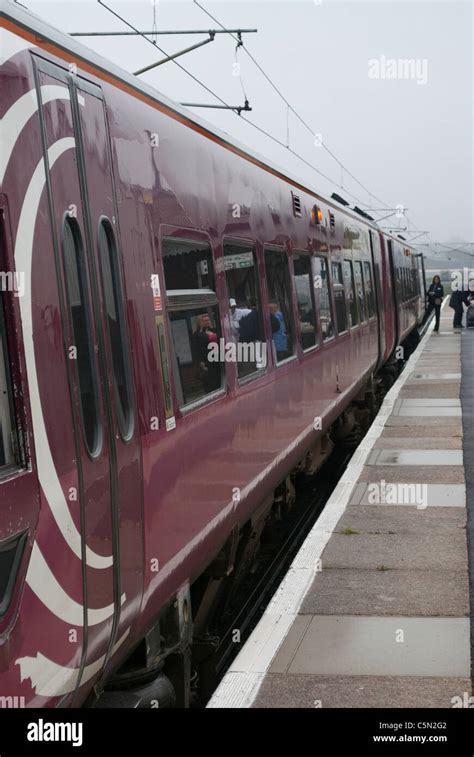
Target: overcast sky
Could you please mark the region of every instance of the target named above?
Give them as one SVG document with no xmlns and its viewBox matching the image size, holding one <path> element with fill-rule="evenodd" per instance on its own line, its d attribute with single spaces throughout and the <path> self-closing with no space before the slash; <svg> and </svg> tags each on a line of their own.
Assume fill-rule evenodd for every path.
<svg viewBox="0 0 474 757">
<path fill-rule="evenodd" d="M 244 42 L 274 83 L 312 130 L 358 180 L 390 208 L 403 203 L 411 221 L 437 241 L 474 240 L 473 205 L 473 110 L 473 3 L 457 1 L 377 1 L 369 2 L 329 0 L 240 0 L 198 1 L 228 28 L 257 28 L 259 33 L 244 35 Z M 287 107 L 242 50 L 239 54 L 241 79 L 233 74 L 235 43 L 228 35 L 217 35 L 216 41 L 179 59 L 180 63 L 231 105 L 243 104 L 242 83 L 253 110 L 245 117 L 287 143 Z M 347 175 L 323 147 L 314 145 L 314 136 L 290 113 L 289 120 L 290 146 L 332 180 L 328 181 L 231 112 L 199 109 L 198 114 L 296 175 L 322 193 L 355 194 L 363 207 L 383 207 Z M 22 0 L 28 8 L 64 31 L 119 31 L 127 28 L 93 0 L 66 1 Z M 162 57 L 143 38 L 85 38 L 83 42 L 131 72 Z M 215 103 L 215 99 L 171 62 L 141 77 L 171 98 L 181 102 Z M 217 25 L 189 0 L 158 0 L 156 15 L 158 29 L 208 29 Z M 153 0 L 104 0 L 138 29 L 151 30 L 153 23 Z M 170 54 L 205 37 L 188 36 L 158 36 L 157 43 Z M 405 225 L 405 221 L 386 220 L 383 224 Z"/>
</svg>

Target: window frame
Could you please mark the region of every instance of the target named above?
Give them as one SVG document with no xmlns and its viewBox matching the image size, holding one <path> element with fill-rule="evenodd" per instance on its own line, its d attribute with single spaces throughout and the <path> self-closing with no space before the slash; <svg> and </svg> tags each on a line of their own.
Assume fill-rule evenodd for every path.
<svg viewBox="0 0 474 757">
<path fill-rule="evenodd" d="M 331 269 L 332 285 L 336 315 L 335 321 L 337 329 L 337 337 L 342 336 L 350 332 L 349 324 L 349 320 L 347 296 L 345 284 L 343 262 L 338 256 L 331 260 Z M 337 316 L 336 295 L 336 291 L 342 291 L 344 299 L 345 319 L 345 328 L 339 332 L 339 326 Z M 342 282 L 336 284 L 335 281 L 333 266 L 339 266 L 339 272 L 341 276 Z M 336 290 L 336 286 L 341 288 Z"/>
<path fill-rule="evenodd" d="M 104 308 L 107 313 L 107 303 L 104 282 L 104 273 L 102 261 L 101 238 L 101 230 L 103 229 L 108 242 L 109 264 L 112 277 L 112 283 L 117 319 L 119 326 L 128 409 L 128 422 L 124 422 L 124 416 L 115 375 L 113 352 L 107 320 L 106 325 L 106 330 L 108 338 L 114 387 L 114 393 L 116 409 L 116 418 L 121 438 L 124 443 L 129 443 L 132 439 L 135 432 L 135 408 L 134 391 L 130 352 L 130 341 L 125 304 L 125 295 L 121 255 L 121 251 L 113 224 L 106 215 L 100 215 L 97 227 L 97 239 L 99 266 L 103 292 Z M 110 246 L 110 238 L 106 226 L 111 234 L 112 244 Z M 115 265 L 112 264 L 111 257 L 113 258 Z M 116 279 L 114 283 L 114 272 Z"/>
<path fill-rule="evenodd" d="M 354 263 L 353 259 L 349 258 L 343 258 L 343 273 L 344 271 L 344 263 L 348 263 L 350 267 L 350 282 L 347 282 L 353 291 L 355 308 L 356 312 L 357 319 L 357 323 L 350 327 L 349 331 L 359 328 L 361 324 L 360 318 L 358 298 L 356 289 L 354 267 Z M 350 314 L 350 303 L 348 300 L 348 314 Z M 352 320 L 352 316 L 350 316 L 350 320 Z M 344 281 L 347 281 L 346 276 Z"/>
<path fill-rule="evenodd" d="M 312 259 L 320 258 L 324 259 L 327 271 L 327 276 L 328 298 L 331 320 L 332 332 L 331 336 L 325 338 L 322 331 L 321 312 L 321 303 L 318 291 L 314 285 L 314 277 L 320 274 L 314 273 L 314 266 L 313 269 L 313 287 L 315 290 L 315 296 L 317 297 L 318 311 L 318 320 L 321 330 L 321 344 L 323 345 L 336 339 L 335 319 L 333 298 L 332 297 L 332 284 L 329 260 L 329 254 L 318 250 L 312 255 Z"/>
<path fill-rule="evenodd" d="M 267 315 L 264 319 L 269 327 L 271 336 L 271 350 L 273 358 L 273 364 L 276 369 L 297 359 L 297 339 L 296 341 L 295 307 L 292 282 L 292 272 L 290 268 L 290 255 L 286 246 L 269 243 L 263 243 L 263 264 L 264 272 L 265 292 L 267 301 L 265 304 L 265 311 Z M 291 329 L 289 333 L 293 343 L 293 353 L 287 357 L 280 361 L 277 360 L 271 328 L 271 323 L 269 307 L 270 303 L 266 260 L 265 256 L 267 252 L 273 252 L 281 252 L 286 259 L 288 277 L 287 284 L 288 282 L 290 301 L 289 306 Z"/>
<path fill-rule="evenodd" d="M 362 257 L 354 260 L 354 266 L 360 265 L 360 270 L 361 280 L 364 308 L 365 310 L 363 319 L 360 310 L 360 301 L 359 296 L 356 288 L 357 299 L 358 303 L 359 321 L 359 326 L 369 323 L 368 307 L 366 290 L 365 285 L 364 272 L 363 268 L 364 258 Z"/>
<path fill-rule="evenodd" d="M 297 330 L 299 337 L 299 345 L 304 355 L 308 354 L 319 348 L 321 346 L 322 340 L 320 333 L 320 328 L 318 306 L 314 285 L 314 278 L 312 260 L 313 256 L 311 252 L 297 249 L 293 251 L 291 256 L 293 265 L 293 274 L 295 293 L 295 301 L 298 308 L 298 299 L 296 289 L 296 277 L 294 269 L 294 261 L 295 257 L 303 257 L 307 259 L 309 263 L 309 276 L 310 294 L 315 320 L 314 335 L 315 333 L 315 344 L 305 349 L 303 348 L 302 339 L 302 335 L 299 318 L 298 319 Z"/>
<path fill-rule="evenodd" d="M 365 288 L 366 298 L 366 304 L 368 315 L 368 321 L 377 318 L 377 306 L 375 294 L 375 287 L 374 272 L 372 264 L 370 260 L 363 260 L 363 268 Z M 367 265 L 369 267 L 370 275 L 373 306 L 373 313 L 371 314 L 369 289 L 367 285 L 366 276 L 366 269 Z"/>
<path fill-rule="evenodd" d="M 4 358 L 6 363 L 5 367 L 9 404 L 11 431 L 14 435 L 14 443 L 16 447 L 13 451 L 15 462 L 0 467 L 0 482 L 6 484 L 32 472 L 32 451 L 33 446 L 32 429 L 32 418 L 24 398 L 29 396 L 28 383 L 21 324 L 21 309 L 18 296 L 8 290 L 2 292 L 0 297 L 1 315 L 5 338 L 4 346 L 6 346 Z M 17 272 L 7 200 L 0 192 L 0 263 L 5 271 L 11 271 L 16 278 Z"/>
<path fill-rule="evenodd" d="M 95 437 L 95 444 L 92 450 L 89 446 L 86 433 L 79 367 L 76 360 L 76 376 L 80 410 L 80 417 L 81 433 L 85 449 L 91 460 L 97 460 L 102 453 L 104 436 L 103 420 L 99 387 L 97 362 L 95 356 L 95 332 L 92 311 L 92 293 L 89 284 L 90 274 L 87 262 L 87 255 L 86 246 L 79 223 L 69 212 L 65 211 L 62 216 L 60 236 L 61 260 L 63 265 L 69 333 L 75 341 L 68 347 L 75 346 L 76 336 L 74 330 L 72 314 L 69 282 L 68 278 L 65 251 L 65 227 L 69 226 L 75 243 L 79 237 L 80 245 L 80 257 L 78 261 L 78 247 L 74 244 L 76 268 L 79 284 L 82 288 L 81 298 L 86 298 L 82 305 L 85 315 L 83 320 L 87 334 L 91 375 L 91 390 L 93 394 L 96 420 Z M 72 230 L 75 225 L 76 233 Z"/>
<path fill-rule="evenodd" d="M 8 407 L 10 434 L 14 436 L 16 448 L 12 444 L 11 452 L 14 458 L 22 457 L 23 451 L 20 446 L 20 431 L 18 415 L 15 405 L 13 371 L 12 359 L 8 329 L 8 320 L 6 310 L 7 304 L 5 296 L 5 290 L 0 290 L 0 342 L 3 355 L 3 368 L 5 376 L 5 380 L 7 400 L 6 406 Z M 11 475 L 12 471 L 20 470 L 25 467 L 17 459 L 0 466 L 0 480 L 5 476 Z"/>
<path fill-rule="evenodd" d="M 217 307 L 220 336 L 224 335 L 221 310 L 217 289 L 218 285 L 218 276 L 215 253 L 210 238 L 203 232 L 193 229 L 175 229 L 173 226 L 172 233 L 165 233 L 163 227 L 160 239 L 160 256 L 163 275 L 165 310 L 166 316 L 164 320 L 165 346 L 169 344 L 169 357 L 168 368 L 170 379 L 172 404 L 176 403 L 175 410 L 179 417 L 183 417 L 205 405 L 228 394 L 228 383 L 224 362 L 221 369 L 221 387 L 183 405 L 179 404 L 179 398 L 182 394 L 182 383 L 176 356 L 170 313 L 188 311 L 195 308 Z M 193 245 L 205 245 L 209 248 L 212 265 L 212 278 L 217 290 L 204 289 L 167 289 L 166 282 L 164 246 L 167 242 L 178 242 Z M 161 347 L 159 343 L 158 348 L 158 355 L 161 371 Z M 163 402 L 165 406 L 166 400 L 165 393 L 163 388 Z M 195 304 L 194 299 L 200 297 L 202 301 Z M 180 298 L 185 298 L 185 304 L 180 303 Z M 183 236 L 181 232 L 188 233 L 190 236 Z M 162 375 L 161 380 L 162 389 L 164 377 Z M 167 411 L 165 407 L 165 415 L 167 416 Z"/>
<path fill-rule="evenodd" d="M 266 365 L 249 374 L 239 377 L 238 372 L 238 365 L 236 361 L 236 379 L 238 387 L 244 386 L 251 382 L 260 378 L 266 374 L 269 368 L 268 351 L 268 341 L 265 328 L 265 320 L 263 316 L 263 295 L 262 282 L 260 272 L 260 260 L 256 242 L 250 238 L 245 238 L 233 237 L 225 234 L 222 238 L 222 263 L 226 292 L 226 301 L 228 309 L 229 291 L 225 267 L 224 268 L 225 250 L 226 246 L 230 246 L 246 248 L 250 248 L 254 256 L 259 298 L 259 303 L 262 310 L 262 314 L 261 325 L 265 344 L 267 344 L 267 354 Z"/>
</svg>

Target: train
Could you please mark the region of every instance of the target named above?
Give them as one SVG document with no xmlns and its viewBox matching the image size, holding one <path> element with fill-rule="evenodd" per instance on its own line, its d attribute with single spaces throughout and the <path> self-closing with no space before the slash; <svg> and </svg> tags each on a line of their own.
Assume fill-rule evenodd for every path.
<svg viewBox="0 0 474 757">
<path fill-rule="evenodd" d="M 403 349 L 416 342 L 425 313 L 424 259 L 400 235 L 385 233 L 367 213 L 335 196 L 329 199 L 62 32 L 56 30 L 15 2 L 0 1 L 0 349 L 0 706 L 5 707 L 102 707 L 189 706 L 193 683 L 215 647 L 212 624 L 254 566 L 265 527 L 294 502 L 294 474 L 315 475 L 338 442 L 354 434 L 376 400 L 378 389 L 394 382 Z"/>
</svg>

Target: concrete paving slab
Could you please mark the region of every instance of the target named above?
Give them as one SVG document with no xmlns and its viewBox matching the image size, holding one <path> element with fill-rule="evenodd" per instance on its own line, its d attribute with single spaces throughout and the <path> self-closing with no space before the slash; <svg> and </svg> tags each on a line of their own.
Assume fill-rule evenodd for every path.
<svg viewBox="0 0 474 757">
<path fill-rule="evenodd" d="M 460 382 L 444 382 L 443 384 L 433 382 L 432 387 L 429 383 L 417 384 L 413 382 L 407 383 L 398 396 L 403 399 L 444 398 L 459 398 L 460 394 Z"/>
<path fill-rule="evenodd" d="M 289 674 L 404 676 L 439 676 L 468 677 L 470 673 L 469 632 L 469 618 L 360 617 L 356 616 L 312 616 L 311 621 L 291 660 L 287 670 Z"/>
<path fill-rule="evenodd" d="M 448 360 L 439 362 L 437 360 L 437 367 L 441 374 L 452 372 L 459 372 L 461 369 L 461 361 L 457 358 L 453 358 Z M 427 362 L 417 362 L 417 369 L 421 372 L 430 372 L 433 368 L 433 361 Z M 428 381 L 425 383 L 429 383 Z"/>
<path fill-rule="evenodd" d="M 407 506 L 416 507 L 420 505 L 420 501 L 428 507 L 466 507 L 466 486 L 462 484 L 427 484 L 422 488 L 411 485 L 386 484 L 382 493 L 382 487 L 376 491 L 366 483 L 360 481 L 354 488 L 349 501 L 349 507 L 362 505 L 371 506 Z"/>
<path fill-rule="evenodd" d="M 437 364 L 439 358 L 444 362 L 451 357 L 455 359 L 459 358 L 460 352 L 460 344 L 451 345 L 445 341 L 444 343 L 437 342 L 437 344 L 426 348 L 423 353 L 423 362 L 427 362 L 431 361 L 432 368 L 435 360 Z"/>
<path fill-rule="evenodd" d="M 440 361 L 436 361 L 440 374 L 443 374 L 449 372 L 459 372 L 461 369 L 461 364 L 460 360 L 456 358 L 453 358 L 448 360 L 439 362 Z M 421 372 L 430 372 L 433 368 L 433 361 L 427 362 L 417 362 L 417 369 Z M 428 381 L 425 383 L 429 383 Z"/>
<path fill-rule="evenodd" d="M 456 484 L 465 484 L 464 473 L 462 466 L 394 466 L 387 465 L 371 466 L 364 466 L 359 477 L 360 481 L 380 482 L 382 480 L 392 483 L 418 483 L 427 484 L 434 483 L 447 484 L 451 483 Z"/>
<path fill-rule="evenodd" d="M 449 381 L 456 380 L 461 380 L 462 376 L 461 372 L 455 373 L 421 373 L 415 369 L 409 376 L 409 380 L 429 381 L 434 380 L 434 381 L 449 380 Z"/>
<path fill-rule="evenodd" d="M 453 545 L 449 540 L 454 532 L 464 532 L 466 524 L 466 512 L 464 508 L 440 507 L 433 509 L 410 509 L 403 506 L 381 507 L 376 507 L 369 505 L 360 505 L 356 507 L 350 507 L 346 510 L 338 521 L 335 534 L 347 528 L 354 529 L 364 534 L 381 534 L 416 535 L 422 537 L 424 530 L 434 537 L 439 534 L 445 536 L 447 543 L 447 548 L 451 549 Z"/>
<path fill-rule="evenodd" d="M 415 617 L 424 616 L 462 617 L 469 615 L 469 587 L 467 567 L 463 570 L 370 570 L 324 569 L 318 574 L 305 598 L 299 611 L 303 616 L 314 615 L 411 616 Z"/>
<path fill-rule="evenodd" d="M 439 372 L 454 372 L 454 369 L 449 367 L 452 364 L 460 365 L 460 347 L 457 354 L 444 356 L 438 353 L 438 358 L 435 362 L 431 353 L 429 355 L 422 353 L 416 364 L 416 368 L 421 372 L 420 365 L 427 367 L 425 372 L 432 372 L 434 367 L 441 370 Z M 443 370 L 439 369 L 445 366 L 448 366 Z M 460 368 L 455 369 L 458 373 Z"/>
<path fill-rule="evenodd" d="M 413 418 L 389 418 L 383 430 L 380 438 L 402 438 L 405 436 L 413 438 L 421 438 L 425 437 L 426 441 L 432 440 L 445 439 L 446 442 L 454 438 L 459 438 L 462 440 L 463 435 L 462 428 L 462 421 L 455 419 L 443 419 L 442 426 L 433 419 L 423 419 L 427 422 L 420 424 L 421 419 Z"/>
<path fill-rule="evenodd" d="M 438 407 L 428 406 L 430 407 L 413 406 L 409 407 L 405 406 L 400 408 L 393 412 L 393 415 L 403 417 L 409 416 L 426 417 L 434 416 L 439 418 L 443 417 L 462 417 L 461 407 L 445 407 L 447 406 Z"/>
<path fill-rule="evenodd" d="M 311 616 L 307 614 L 302 614 L 296 616 L 292 625 L 287 635 L 285 642 L 276 655 L 272 662 L 271 667 L 272 671 L 277 673 L 286 671 L 291 663 L 294 652 L 298 647 L 307 630 L 311 620 Z"/>
<path fill-rule="evenodd" d="M 269 673 L 266 678 L 253 705 L 254 708 L 406 708 L 451 708 L 457 697 L 468 699 L 471 694 L 471 683 L 468 677 L 448 677 L 371 676 L 283 675 L 276 673 Z M 394 734 L 391 730 L 386 733 Z M 404 722 L 401 715 L 400 722 Z"/>
<path fill-rule="evenodd" d="M 434 366 L 439 369 L 442 367 L 447 366 L 444 370 L 440 370 L 440 372 L 454 372 L 453 368 L 448 367 L 452 364 L 460 365 L 460 349 L 459 347 L 457 354 L 451 354 L 444 356 L 438 353 L 436 362 L 434 361 L 432 353 L 428 354 L 422 353 L 417 362 L 416 369 L 421 371 L 420 366 L 421 365 L 426 367 L 426 372 L 433 371 Z M 460 369 L 456 368 L 455 370 L 459 372 Z"/>
<path fill-rule="evenodd" d="M 428 466 L 462 466 L 463 462 L 463 452 L 459 449 L 374 449 L 368 456 L 366 464 L 376 466 L 382 465 L 405 466 L 419 466 L 423 465 Z"/>
<path fill-rule="evenodd" d="M 422 431 L 428 435 L 440 433 L 450 436 L 455 433 L 463 435 L 463 426 L 461 417 L 457 418 L 443 418 L 441 424 L 438 417 L 418 417 L 414 416 L 398 417 L 391 415 L 387 420 L 383 430 L 398 427 L 409 428 L 411 433 L 414 428 L 419 429 L 418 433 Z"/>
<path fill-rule="evenodd" d="M 458 449 L 462 449 L 462 436 L 452 437 L 441 436 L 431 439 L 426 437 L 421 444 L 419 438 L 388 434 L 384 431 L 374 444 L 374 449 L 411 449 L 421 445 L 424 450 Z"/>
<path fill-rule="evenodd" d="M 429 398 L 424 399 L 420 398 L 416 399 L 408 399 L 396 400 L 394 407 L 400 406 L 403 407 L 433 407 L 437 408 L 450 407 L 455 407 L 460 408 L 461 406 L 460 398 L 449 398 L 445 399 Z"/>
<path fill-rule="evenodd" d="M 334 532 L 324 550 L 321 559 L 323 568 L 379 569 L 461 570 L 466 568 L 467 562 L 465 523 L 467 514 L 463 508 L 428 508 L 421 510 L 399 506 L 387 507 L 360 506 L 348 508 L 339 521 Z"/>
</svg>

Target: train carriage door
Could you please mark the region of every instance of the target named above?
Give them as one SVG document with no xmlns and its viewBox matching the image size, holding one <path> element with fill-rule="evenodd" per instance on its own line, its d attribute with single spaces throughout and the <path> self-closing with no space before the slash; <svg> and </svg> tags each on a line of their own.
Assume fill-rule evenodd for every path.
<svg viewBox="0 0 474 757">
<path fill-rule="evenodd" d="M 420 297 L 419 320 L 423 318 L 427 308 L 427 289 L 425 273 L 424 258 L 422 253 L 416 253 L 414 256 L 416 264 L 417 287 L 416 291 Z"/>
<path fill-rule="evenodd" d="M 371 257 L 374 275 L 374 286 L 376 301 L 376 309 L 378 326 L 379 366 L 382 362 L 385 351 L 386 340 L 385 335 L 385 321 L 384 314 L 385 310 L 381 274 L 381 252 L 379 236 L 369 229 Z"/>
<path fill-rule="evenodd" d="M 120 598 L 117 622 L 110 644 L 109 656 L 115 644 L 121 644 L 130 632 L 133 620 L 138 614 L 141 602 L 143 582 L 143 553 L 141 475 L 141 457 L 137 425 L 128 329 L 126 292 L 124 284 L 123 265 L 106 110 L 100 88 L 77 77 L 73 77 L 73 105 L 76 114 L 77 136 L 80 141 L 81 163 L 84 174 L 82 178 L 88 207 L 91 261 L 95 280 L 93 288 L 101 335 L 102 363 L 101 367 L 105 398 L 105 411 L 109 436 L 109 450 L 112 476 L 110 494 L 114 527 L 116 571 L 116 598 Z"/>
<path fill-rule="evenodd" d="M 35 56 L 37 80 L 56 253 L 56 270 L 62 306 L 62 326 L 70 392 L 71 423 L 64 422 L 62 431 L 63 441 L 54 451 L 59 466 L 66 466 L 65 456 L 74 464 L 75 474 L 71 479 L 77 489 L 77 503 L 70 503 L 71 514 L 82 538 L 83 596 L 72 596 L 83 610 L 85 629 L 77 628 L 84 648 L 78 679 L 81 683 L 96 681 L 110 659 L 115 645 L 124 639 L 141 597 L 142 565 L 141 524 L 137 530 L 137 512 L 141 513 L 140 496 L 140 463 L 135 430 L 128 347 L 119 340 L 127 340 L 118 235 L 105 118 L 100 90 L 85 83 L 81 90 L 74 85 L 75 76 L 60 68 Z M 64 408 L 54 408 L 63 417 L 69 412 Z M 51 427 L 59 421 L 56 417 L 48 419 Z M 84 696 L 79 692 L 77 704 Z"/>
<path fill-rule="evenodd" d="M 100 372 L 96 314 L 93 307 L 90 249 L 88 238 L 88 221 L 79 167 L 80 163 L 69 77 L 67 72 L 35 56 L 37 81 L 55 255 L 56 288 L 60 304 L 60 338 L 57 349 L 63 348 L 65 372 L 69 389 L 68 396 L 60 392 L 57 402 L 50 396 L 55 377 L 48 375 L 48 367 L 37 347 L 38 374 L 47 434 L 54 465 L 70 515 L 81 539 L 81 556 L 67 550 L 67 533 L 63 533 L 64 542 L 56 552 L 52 569 L 65 592 L 78 607 L 77 621 L 70 625 L 72 638 L 82 645 L 80 661 L 77 670 L 77 685 L 84 676 L 86 661 L 93 659 L 99 671 L 108 651 L 108 642 L 113 630 L 116 607 L 114 592 L 114 552 L 111 495 L 111 458 L 104 403 L 104 382 Z M 71 576 L 80 577 L 81 585 L 72 584 Z M 43 268 L 38 262 L 38 276 L 44 277 Z M 45 278 L 41 283 L 48 293 L 49 282 Z M 42 316 L 39 309 L 35 317 L 39 323 Z M 59 555 L 65 555 L 62 565 Z"/>
<path fill-rule="evenodd" d="M 392 306 L 394 310 L 395 332 L 395 346 L 399 345 L 399 340 L 401 331 L 400 322 L 400 306 L 402 301 L 401 294 L 400 272 L 396 264 L 394 249 L 392 239 L 387 239 L 387 246 L 389 261 L 389 267 L 391 279 L 393 283 L 392 291 L 393 297 Z"/>
</svg>

